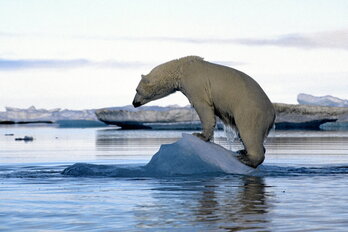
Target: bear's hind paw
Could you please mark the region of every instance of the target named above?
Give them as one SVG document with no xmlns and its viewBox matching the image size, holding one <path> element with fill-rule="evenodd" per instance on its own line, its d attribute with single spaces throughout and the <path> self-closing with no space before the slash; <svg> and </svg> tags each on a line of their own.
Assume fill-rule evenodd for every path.
<svg viewBox="0 0 348 232">
<path fill-rule="evenodd" d="M 250 160 L 244 152 L 243 151 L 245 150 L 242 150 L 237 152 L 239 154 L 236 156 L 239 161 L 244 164 L 250 167 L 255 168 L 259 165 L 257 165 L 255 166 Z"/>
</svg>

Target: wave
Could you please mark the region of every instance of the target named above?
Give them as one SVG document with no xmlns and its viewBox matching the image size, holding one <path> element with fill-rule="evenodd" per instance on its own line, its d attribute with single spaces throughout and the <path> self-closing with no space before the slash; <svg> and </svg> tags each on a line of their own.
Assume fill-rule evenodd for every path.
<svg viewBox="0 0 348 232">
<path fill-rule="evenodd" d="M 36 178 L 40 179 L 51 178 L 87 177 L 94 177 L 101 178 L 105 177 L 126 178 L 151 177 L 155 178 L 189 176 L 193 178 L 196 177 L 233 175 L 242 175 L 240 174 L 231 174 L 220 172 L 206 172 L 190 174 L 178 174 L 166 175 L 158 173 L 155 173 L 146 169 L 145 165 L 139 164 L 105 165 L 86 163 L 77 163 L 70 166 L 52 166 L 48 167 L 44 166 L 13 167 L 13 168 L 0 167 L 0 178 Z M 270 165 L 262 165 L 253 173 L 248 175 L 262 177 L 274 177 L 319 176 L 348 175 L 348 164 L 344 165 L 338 165 L 315 167 L 300 167 L 286 166 L 286 167 Z"/>
<path fill-rule="evenodd" d="M 13 166 L 0 166 L 0 178 L 43 178 L 41 179 L 48 178 L 61 177 L 62 175 L 62 169 L 67 167 L 65 166 L 36 166 L 38 165 L 32 166 L 21 166 L 15 165 Z"/>
<path fill-rule="evenodd" d="M 99 165 L 84 163 L 77 163 L 66 169 L 62 173 L 63 175 L 72 176 L 77 176 L 84 177 L 88 176 L 93 177 L 99 176 L 100 177 L 153 177 L 180 176 L 197 176 L 226 175 L 235 175 L 237 174 L 226 173 L 217 171 L 215 172 L 209 172 L 205 171 L 201 173 L 185 174 L 175 174 L 167 175 L 153 172 L 153 171 L 146 169 L 146 166 L 141 166 L 129 167 L 117 165 Z M 312 176 L 331 175 L 348 174 L 348 165 L 340 166 L 312 167 L 285 167 L 266 165 L 262 165 L 257 169 L 258 170 L 249 175 L 256 176 L 264 177 L 301 176 Z"/>
</svg>

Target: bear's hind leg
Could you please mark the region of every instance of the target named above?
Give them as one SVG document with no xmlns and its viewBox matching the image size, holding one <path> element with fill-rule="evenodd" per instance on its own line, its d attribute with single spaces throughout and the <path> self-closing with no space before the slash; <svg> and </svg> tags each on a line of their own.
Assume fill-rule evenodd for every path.
<svg viewBox="0 0 348 232">
<path fill-rule="evenodd" d="M 245 147 L 245 150 L 240 151 L 238 157 L 239 158 L 241 162 L 245 163 L 247 165 L 255 168 L 263 162 L 265 158 L 265 149 L 263 145 L 264 138 L 263 133 L 259 133 L 258 131 L 240 131 L 241 138 Z"/>
</svg>

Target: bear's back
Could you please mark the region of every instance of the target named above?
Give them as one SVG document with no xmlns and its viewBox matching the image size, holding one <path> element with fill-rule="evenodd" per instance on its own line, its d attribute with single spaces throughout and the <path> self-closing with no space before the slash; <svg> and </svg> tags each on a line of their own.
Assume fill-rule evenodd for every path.
<svg viewBox="0 0 348 232">
<path fill-rule="evenodd" d="M 255 80 L 245 73 L 230 67 L 218 64 L 207 62 L 203 60 L 202 61 L 191 63 L 187 68 L 185 78 L 189 79 L 186 82 L 201 86 L 205 86 L 204 89 L 209 89 L 211 97 L 212 97 L 215 105 L 219 102 L 220 107 L 236 107 L 247 104 L 254 107 L 269 107 L 272 105 L 269 99 L 259 84 Z"/>
<path fill-rule="evenodd" d="M 203 61 L 192 63 L 189 73 L 190 78 L 197 78 L 201 81 L 209 81 L 214 89 L 214 87 L 221 89 L 219 90 L 226 88 L 236 90 L 238 89 L 243 91 L 252 92 L 256 92 L 262 95 L 266 95 L 259 84 L 251 77 L 243 72 L 233 68 L 226 66 L 218 64 L 212 63 L 202 60 Z"/>
</svg>

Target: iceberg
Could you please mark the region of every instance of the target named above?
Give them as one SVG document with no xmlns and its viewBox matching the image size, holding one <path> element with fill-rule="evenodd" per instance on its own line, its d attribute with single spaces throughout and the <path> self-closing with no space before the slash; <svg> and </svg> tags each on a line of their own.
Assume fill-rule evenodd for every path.
<svg viewBox="0 0 348 232">
<path fill-rule="evenodd" d="M 195 136 L 188 134 L 183 134 L 183 138 L 172 144 L 166 144 L 161 146 L 159 151 L 153 156 L 149 163 L 145 166 L 147 170 L 156 175 L 190 175 L 216 173 L 237 174 L 249 174 L 256 170 L 240 162 L 236 157 L 237 154 L 217 144 L 210 142 L 205 142 Z"/>
<path fill-rule="evenodd" d="M 60 120 L 89 120 L 99 122 L 95 114 L 95 109 L 81 110 L 70 110 L 66 109 L 62 110 L 60 108 L 50 109 L 38 109 L 33 106 L 26 109 L 11 107 L 5 107 L 6 111 L 4 112 L 0 112 L 0 121 L 25 122 L 37 122 L 43 121 L 47 122 L 50 121 L 51 123 Z"/>
<path fill-rule="evenodd" d="M 155 177 L 176 176 L 199 175 L 222 174 L 237 174 L 250 175 L 254 173 L 257 169 L 252 168 L 240 162 L 236 157 L 237 154 L 217 144 L 210 142 L 205 142 L 195 136 L 188 134 L 183 134 L 182 138 L 174 143 L 161 145 L 160 149 L 152 158 L 149 163 L 144 166 L 136 167 L 131 166 L 127 167 L 123 165 L 101 165 L 78 163 L 71 166 L 65 169 L 61 174 L 73 176 L 101 176 L 124 177 Z"/>
<path fill-rule="evenodd" d="M 143 129 L 166 130 L 201 130 L 201 122 L 193 107 L 185 107 L 171 106 L 167 107 L 153 106 L 143 106 L 135 109 L 133 106 L 125 106 L 123 107 L 118 107 L 98 109 L 95 113 L 97 118 L 101 121 L 111 125 L 116 125 L 124 129 Z M 337 107 L 306 105 L 298 105 L 278 103 L 273 103 L 277 115 L 275 125 L 277 129 L 285 130 L 292 129 L 299 129 L 320 130 L 319 126 L 327 122 L 332 122 L 338 120 L 344 116 L 348 116 L 348 107 Z M 217 129 L 222 130 L 224 126 L 222 122 L 218 118 L 217 123 Z"/>
<path fill-rule="evenodd" d="M 341 99 L 330 95 L 322 96 L 315 96 L 307 94 L 301 93 L 297 96 L 297 100 L 299 104 L 308 105 L 324 106 L 339 107 L 348 107 L 348 100 L 344 99 Z"/>
</svg>

